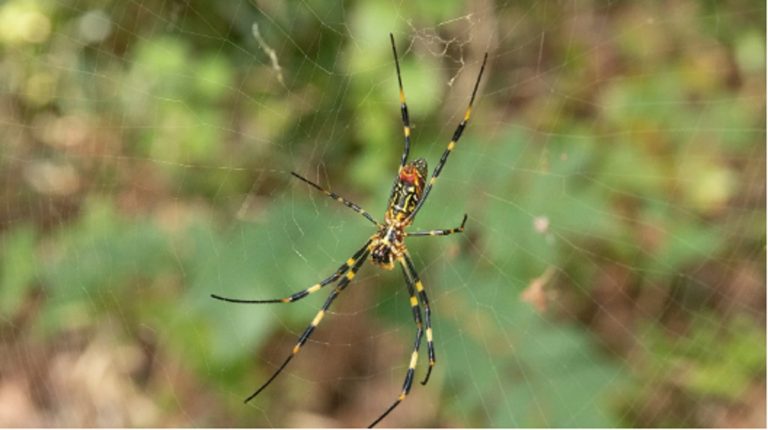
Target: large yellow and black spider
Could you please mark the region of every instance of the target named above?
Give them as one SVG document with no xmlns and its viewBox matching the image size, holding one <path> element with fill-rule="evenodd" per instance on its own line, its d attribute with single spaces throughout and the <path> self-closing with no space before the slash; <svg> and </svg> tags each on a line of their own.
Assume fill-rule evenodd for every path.
<svg viewBox="0 0 768 430">
<path fill-rule="evenodd" d="M 392 405 L 369 426 L 375 426 L 401 403 L 410 392 L 423 334 L 427 337 L 429 363 L 427 372 L 422 384 L 427 384 L 436 360 L 431 323 L 431 313 L 428 297 L 404 242 L 405 237 L 418 236 L 441 236 L 463 232 L 467 217 L 466 213 L 459 228 L 412 232 L 405 231 L 423 205 L 440 174 L 450 154 L 459 140 L 470 118 L 473 104 L 489 55 L 485 54 L 465 115 L 457 127 L 430 178 L 426 181 L 427 163 L 422 157 L 408 163 L 411 130 L 402 82 L 399 61 L 393 35 L 390 35 L 397 74 L 404 135 L 404 146 L 398 174 L 395 178 L 383 223 L 379 222 L 358 205 L 292 171 L 294 176 L 357 212 L 376 225 L 377 230 L 360 249 L 329 277 L 308 288 L 281 299 L 263 300 L 244 300 L 212 295 L 215 299 L 236 303 L 290 303 L 303 298 L 340 279 L 313 320 L 299 338 L 290 355 L 266 382 L 244 401 L 247 402 L 254 398 L 276 378 L 299 351 L 319 324 L 335 299 L 346 288 L 369 255 L 373 263 L 387 270 L 393 269 L 395 261 L 400 265 L 404 275 L 410 298 L 410 303 L 417 329 L 413 350 L 401 392 Z M 421 306 L 424 310 L 424 322 L 422 322 Z"/>
</svg>

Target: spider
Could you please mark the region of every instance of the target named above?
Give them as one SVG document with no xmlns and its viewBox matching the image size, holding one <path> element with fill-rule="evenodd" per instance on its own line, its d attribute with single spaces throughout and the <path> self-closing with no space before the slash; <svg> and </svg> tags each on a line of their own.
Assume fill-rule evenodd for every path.
<svg viewBox="0 0 768 430">
<path fill-rule="evenodd" d="M 427 181 L 427 163 L 422 157 L 408 163 L 411 140 L 411 127 L 402 82 L 399 61 L 394 38 L 390 32 L 390 37 L 397 75 L 404 136 L 404 147 L 398 172 L 393 184 L 384 218 L 385 222 L 381 223 L 358 205 L 294 172 L 292 175 L 330 197 L 357 212 L 375 225 L 377 230 L 362 247 L 330 276 L 308 288 L 281 299 L 259 300 L 234 299 L 212 294 L 212 298 L 228 302 L 252 304 L 275 303 L 290 303 L 301 299 L 334 282 L 338 282 L 315 317 L 299 338 L 290 354 L 266 382 L 245 400 L 246 404 L 258 395 L 279 375 L 307 341 L 339 294 L 347 287 L 369 256 L 374 264 L 387 270 L 393 270 L 396 261 L 402 269 L 409 295 L 410 304 L 417 329 L 412 353 L 401 391 L 397 399 L 368 427 L 373 427 L 388 415 L 404 400 L 411 390 L 423 335 L 426 335 L 429 362 L 426 374 L 421 384 L 426 386 L 436 361 L 429 299 L 404 242 L 406 237 L 430 236 L 444 236 L 463 232 L 467 218 L 466 213 L 458 228 L 411 232 L 405 231 L 422 207 L 439 176 L 450 154 L 459 140 L 470 118 L 473 104 L 488 58 L 486 52 L 463 120 L 458 125 L 430 178 Z M 422 320 L 422 307 L 425 312 Z"/>
</svg>

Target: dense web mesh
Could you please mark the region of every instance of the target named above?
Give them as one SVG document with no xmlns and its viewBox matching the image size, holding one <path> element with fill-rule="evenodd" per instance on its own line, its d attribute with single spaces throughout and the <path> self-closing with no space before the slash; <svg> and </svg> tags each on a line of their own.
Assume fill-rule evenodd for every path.
<svg viewBox="0 0 768 430">
<path fill-rule="evenodd" d="M 765 426 L 765 6 L 754 2 L 605 3 L 601 2 L 435 2 L 113 1 L 10 0 L 0 5 L 0 182 L 0 426 L 366 426 L 399 396 L 415 330 L 402 274 L 366 264 L 283 374 L 253 402 L 242 403 L 282 362 L 332 287 L 290 305 L 238 305 L 211 300 L 210 293 L 249 299 L 278 299 L 326 278 L 374 233 L 371 223 L 290 176 L 292 169 L 352 200 L 381 220 L 403 144 L 395 70 L 387 33 L 397 39 L 413 129 L 412 158 L 425 157 L 433 169 L 463 113 L 485 51 L 490 58 L 471 119 L 413 229 L 454 228 L 468 214 L 466 233 L 442 238 L 411 238 L 407 242 L 431 300 L 438 365 L 427 387 L 418 384 L 383 426 L 575 427 L 610 426 Z M 422 347 L 417 380 L 425 374 L 426 348 Z"/>
</svg>

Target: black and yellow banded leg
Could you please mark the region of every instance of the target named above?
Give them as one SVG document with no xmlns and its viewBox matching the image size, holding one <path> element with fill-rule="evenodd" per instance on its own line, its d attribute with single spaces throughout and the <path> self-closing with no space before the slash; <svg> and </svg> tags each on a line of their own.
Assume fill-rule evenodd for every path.
<svg viewBox="0 0 768 430">
<path fill-rule="evenodd" d="M 408 108 L 406 102 L 402 81 L 399 60 L 395 44 L 394 36 L 390 32 L 390 38 L 393 54 L 395 61 L 399 90 L 399 97 L 404 136 L 405 141 L 404 144 L 404 150 L 402 154 L 400 166 L 402 167 L 406 164 L 410 148 L 411 129 L 409 119 Z"/>
<path fill-rule="evenodd" d="M 460 226 L 452 229 L 432 230 L 426 231 L 422 231 L 406 233 L 406 236 L 410 237 L 413 236 L 444 236 L 456 233 L 460 233 L 464 231 L 465 224 L 467 219 L 467 215 L 465 214 Z"/>
<path fill-rule="evenodd" d="M 400 169 L 406 164 L 409 154 L 411 142 L 411 128 L 409 118 L 409 114 L 402 82 L 399 60 L 395 44 L 394 36 L 390 32 L 390 39 L 396 67 L 397 80 L 398 80 L 400 106 L 404 137 L 404 148 L 401 158 Z M 390 195 L 394 193 L 395 185 L 397 182 L 397 176 L 392 190 Z"/>
<path fill-rule="evenodd" d="M 411 258 L 409 254 L 405 253 L 404 258 L 407 268 L 412 279 L 422 305 L 424 309 L 424 319 L 426 328 L 425 332 L 427 340 L 428 356 L 428 369 L 424 379 L 421 383 L 422 385 L 426 385 L 429 379 L 436 361 L 432 326 L 431 319 L 431 310 L 428 297 Z"/>
<path fill-rule="evenodd" d="M 423 330 L 423 322 L 422 317 L 421 310 L 417 296 L 415 291 L 413 281 L 406 268 L 405 263 L 401 258 L 399 261 L 406 283 L 409 295 L 409 300 L 413 316 L 414 321 L 417 327 L 417 334 Z"/>
<path fill-rule="evenodd" d="M 369 427 L 373 427 L 377 424 L 396 408 L 405 398 L 409 393 L 412 387 L 415 370 L 418 360 L 418 355 L 423 335 L 423 326 L 419 304 L 414 288 L 414 282 L 412 278 L 409 274 L 409 270 L 406 266 L 406 263 L 402 258 L 398 260 L 401 266 L 408 290 L 413 317 L 417 327 L 417 331 L 409 365 L 400 395 L 388 409 L 372 423 Z"/>
<path fill-rule="evenodd" d="M 371 242 L 370 240 L 362 247 L 356 253 L 337 269 L 335 273 L 316 284 L 306 289 L 297 292 L 285 298 L 260 300 L 242 299 L 237 299 L 211 294 L 212 298 L 226 302 L 246 304 L 286 303 L 290 303 L 298 300 L 318 291 L 323 287 L 336 281 L 355 263 L 366 250 Z"/>
<path fill-rule="evenodd" d="M 350 208 L 364 217 L 374 224 L 380 227 L 380 223 L 365 210 L 353 202 L 342 197 L 334 192 L 324 188 L 295 172 L 291 172 L 292 175 L 322 192 L 331 198 L 341 203 Z"/>
<path fill-rule="evenodd" d="M 462 120 L 457 127 L 451 139 L 443 153 L 428 182 L 416 207 L 409 217 L 410 221 L 414 218 L 426 200 L 432 188 L 436 182 L 446 162 L 448 157 L 460 139 L 465 128 L 470 119 L 473 105 L 479 85 L 481 79 L 487 62 L 488 55 L 486 53 L 479 73 L 472 92 L 471 98 Z"/>
<path fill-rule="evenodd" d="M 322 320 L 332 303 L 338 296 L 340 292 L 344 290 L 355 276 L 359 269 L 366 260 L 369 253 L 367 248 L 359 257 L 352 267 L 340 281 L 336 287 L 329 295 L 324 304 L 310 324 L 304 331 L 293 348 L 291 353 L 281 365 L 266 382 L 244 401 L 246 403 L 253 399 L 271 383 L 284 369 L 292 359 L 299 351 Z"/>
</svg>

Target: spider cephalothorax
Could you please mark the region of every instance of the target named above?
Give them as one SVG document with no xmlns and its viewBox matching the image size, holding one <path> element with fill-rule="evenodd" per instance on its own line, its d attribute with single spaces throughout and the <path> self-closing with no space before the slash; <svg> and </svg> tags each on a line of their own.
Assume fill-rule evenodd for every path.
<svg viewBox="0 0 768 430">
<path fill-rule="evenodd" d="M 371 243 L 369 247 L 372 262 L 382 268 L 389 270 L 394 269 L 394 264 L 397 259 L 401 258 L 405 249 L 402 230 L 392 225 L 386 225 L 371 238 Z"/>
<path fill-rule="evenodd" d="M 411 390 L 422 336 L 426 336 L 429 362 L 427 372 L 422 384 L 426 384 L 436 363 L 431 320 L 431 313 L 428 297 L 404 242 L 405 237 L 442 236 L 463 232 L 467 217 L 466 213 L 460 226 L 450 229 L 409 232 L 404 231 L 412 222 L 427 198 L 450 154 L 459 140 L 470 118 L 472 106 L 487 60 L 486 53 L 465 114 L 455 131 L 431 177 L 427 181 L 427 162 L 421 158 L 408 162 L 411 131 L 394 38 L 390 33 L 400 92 L 400 104 L 405 142 L 399 170 L 394 182 L 383 223 L 379 222 L 358 205 L 292 171 L 294 176 L 357 212 L 377 226 L 377 231 L 356 253 L 337 269 L 335 273 L 318 283 L 284 298 L 267 300 L 254 300 L 232 299 L 212 294 L 215 299 L 237 303 L 289 303 L 303 298 L 334 282 L 338 282 L 315 317 L 299 338 L 291 353 L 264 384 L 244 401 L 248 402 L 256 396 L 274 380 L 300 350 L 323 318 L 334 300 L 350 283 L 370 254 L 373 264 L 386 269 L 392 269 L 396 261 L 401 266 L 408 290 L 413 317 L 417 327 L 416 338 L 402 389 L 396 400 L 370 426 L 376 425 L 402 402 Z M 424 319 L 422 323 L 422 307 L 424 311 Z"/>
</svg>

